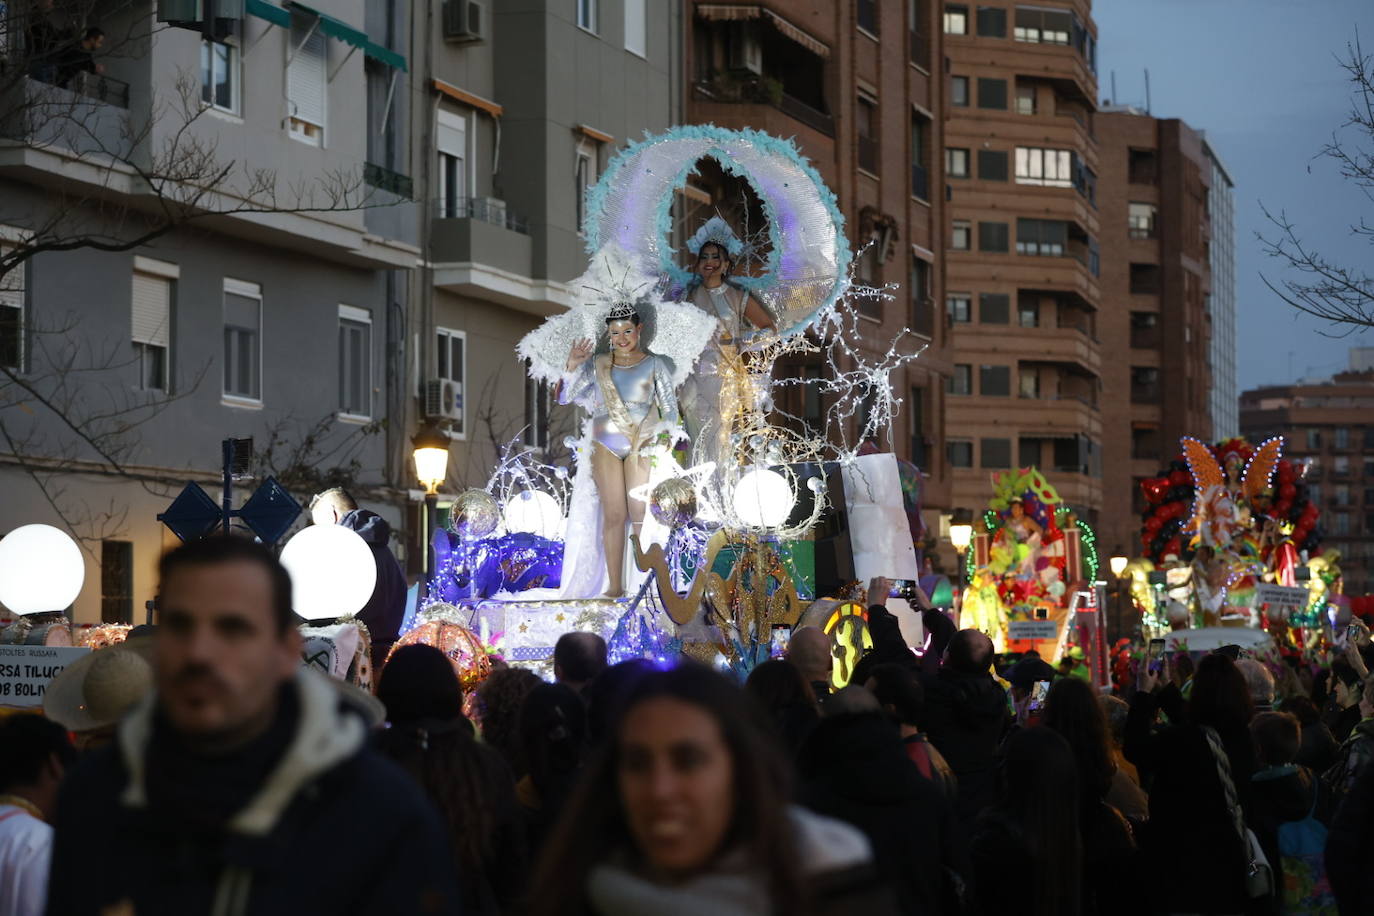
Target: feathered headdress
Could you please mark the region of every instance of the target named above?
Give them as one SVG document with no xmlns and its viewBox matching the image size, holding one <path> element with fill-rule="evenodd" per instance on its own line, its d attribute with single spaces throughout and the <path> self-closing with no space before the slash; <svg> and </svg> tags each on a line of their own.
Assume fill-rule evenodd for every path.
<svg viewBox="0 0 1374 916">
<path fill-rule="evenodd" d="M 705 222 L 687 242 L 686 247 L 691 254 L 699 255 L 701 248 L 708 243 L 715 243 L 722 246 L 732 258 L 738 257 L 743 251 L 744 245 L 726 221 L 719 216 L 715 216 Z"/>
</svg>

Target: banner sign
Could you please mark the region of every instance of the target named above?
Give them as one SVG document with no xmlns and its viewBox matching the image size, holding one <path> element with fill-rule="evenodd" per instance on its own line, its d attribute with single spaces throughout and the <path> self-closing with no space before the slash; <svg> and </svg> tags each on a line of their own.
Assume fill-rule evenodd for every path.
<svg viewBox="0 0 1374 916">
<path fill-rule="evenodd" d="M 1057 640 L 1059 635 L 1059 623 L 1052 620 L 1019 620 L 1008 622 L 1008 637 L 1013 640 L 1035 640 L 1039 641 L 1052 640 Z"/>
<path fill-rule="evenodd" d="M 37 707 L 42 705 L 47 685 L 67 666 L 92 650 L 85 647 L 61 647 L 14 645 L 0 645 L 0 706 L 21 707 Z"/>
<path fill-rule="evenodd" d="M 1255 601 L 1257 605 L 1268 604 L 1271 616 L 1286 616 L 1304 611 L 1309 600 L 1309 592 L 1307 588 L 1282 586 L 1270 583 L 1262 583 L 1257 586 Z"/>
</svg>

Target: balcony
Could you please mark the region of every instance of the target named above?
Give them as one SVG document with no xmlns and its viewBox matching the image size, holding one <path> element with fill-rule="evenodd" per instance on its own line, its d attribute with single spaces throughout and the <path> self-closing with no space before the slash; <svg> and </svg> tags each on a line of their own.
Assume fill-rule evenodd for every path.
<svg viewBox="0 0 1374 916">
<path fill-rule="evenodd" d="M 1096 377 L 1101 373 L 1101 357 L 1099 345 L 1075 328 L 1057 328 L 1019 329 L 1018 336 L 1028 355 L 1021 361 L 1032 363 L 1050 363 L 1074 365 L 1081 367 Z"/>
<path fill-rule="evenodd" d="M 502 201 L 490 198 L 459 198 L 435 202 L 428 256 L 434 264 L 433 274 L 436 287 L 540 316 L 554 314 L 571 304 L 571 291 L 563 284 L 532 277 L 533 247 L 526 223 L 508 210 Z"/>
<path fill-rule="evenodd" d="M 33 147 L 51 147 L 68 151 L 76 156 L 101 155 L 122 159 L 133 154 L 133 141 L 126 124 L 129 101 L 129 84 L 112 78 L 83 72 L 73 76 L 65 87 L 26 77 L 14 91 L 24 93 L 6 104 L 7 119 L 0 129 L 0 134 Z"/>
<path fill-rule="evenodd" d="M 784 92 L 779 81 L 765 77 L 759 77 L 743 81 L 735 81 L 718 76 L 709 80 L 700 81 L 693 86 L 694 99 L 726 105 L 767 105 L 832 140 L 835 134 L 833 117 Z M 742 113 L 735 118 L 748 118 L 747 114 Z"/>
</svg>

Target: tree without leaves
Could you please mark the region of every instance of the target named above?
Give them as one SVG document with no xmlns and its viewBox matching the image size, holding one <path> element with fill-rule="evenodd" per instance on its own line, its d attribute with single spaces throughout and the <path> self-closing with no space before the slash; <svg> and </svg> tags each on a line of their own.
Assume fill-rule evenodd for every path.
<svg viewBox="0 0 1374 916">
<path fill-rule="evenodd" d="M 384 203 L 373 199 L 358 170 L 324 172 L 309 180 L 284 178 L 273 171 L 220 155 L 214 140 L 196 127 L 206 112 L 198 79 L 185 71 L 176 73 L 169 86 L 155 86 L 152 100 L 141 115 L 104 101 L 128 103 L 128 87 L 103 73 L 105 63 L 143 57 L 166 26 L 153 23 L 149 3 L 135 0 L 0 0 L 0 65 L 0 147 L 51 156 L 61 163 L 62 177 L 46 176 L 41 205 L 20 213 L 14 202 L 0 208 L 0 223 L 18 229 L 18 236 L 0 237 L 0 294 L 23 295 L 27 264 L 39 255 L 84 250 L 127 253 L 175 231 L 210 220 L 262 214 L 315 214 L 355 210 Z M 123 525 L 122 513 L 85 504 L 69 496 L 63 481 L 73 472 L 118 475 L 164 495 L 177 484 L 159 471 L 130 467 L 141 443 L 140 429 L 177 400 L 194 393 L 209 366 L 196 367 L 173 391 L 132 391 L 110 378 L 132 364 L 127 341 L 86 340 L 75 313 L 45 323 L 26 313 L 23 327 L 10 336 L 23 349 L 22 358 L 10 359 L 0 346 L 0 454 L 31 477 L 62 522 L 82 543 L 114 535 Z M 106 34 L 99 49 L 81 47 L 81 38 L 97 21 Z M 10 309 L 0 309 L 0 340 L 3 334 Z"/>
<path fill-rule="evenodd" d="M 1303 242 L 1297 227 L 1282 210 L 1277 214 L 1262 208 L 1278 233 L 1271 237 L 1259 235 L 1264 251 L 1297 275 L 1277 282 L 1261 275 L 1266 285 L 1295 309 L 1328 322 L 1332 326 L 1328 336 L 1343 337 L 1374 326 L 1374 277 L 1360 268 L 1341 265 Z M 1352 86 L 1351 111 L 1341 130 L 1353 129 L 1356 136 L 1352 141 L 1336 131 L 1318 155 L 1335 161 L 1342 177 L 1352 182 L 1366 198 L 1374 202 L 1374 59 L 1364 54 L 1358 36 L 1347 48 L 1347 56 L 1339 61 Z M 1374 225 L 1364 219 L 1350 229 L 1354 236 L 1374 243 Z"/>
</svg>

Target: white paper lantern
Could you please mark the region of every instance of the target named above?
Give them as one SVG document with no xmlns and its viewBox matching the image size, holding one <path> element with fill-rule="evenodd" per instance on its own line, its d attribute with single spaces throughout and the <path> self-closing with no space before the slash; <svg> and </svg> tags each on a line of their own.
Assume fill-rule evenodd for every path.
<svg viewBox="0 0 1374 916">
<path fill-rule="evenodd" d="M 376 583 L 376 567 L 369 545 L 353 530 L 337 525 L 313 525 L 297 533 L 283 548 L 280 559 L 292 578 L 293 610 L 307 620 L 334 619 L 360 611 L 371 597 Z"/>
<path fill-rule="evenodd" d="M 523 490 L 511 496 L 504 504 L 502 518 L 508 532 L 527 532 L 552 540 L 560 538 L 563 525 L 563 515 L 558 502 L 548 493 L 538 490 Z"/>
<path fill-rule="evenodd" d="M 52 526 L 41 524 L 30 524 L 14 529 L 0 541 L 0 603 L 14 613 L 22 615 L 65 610 L 75 601 L 84 583 L 85 564 L 79 547 L 68 534 Z"/>
<path fill-rule="evenodd" d="M 787 479 L 777 472 L 766 469 L 756 469 L 748 472 L 741 477 L 735 487 L 732 502 L 736 517 L 745 525 L 755 528 L 773 528 L 783 524 L 790 514 L 795 502 L 795 496 Z"/>
</svg>

